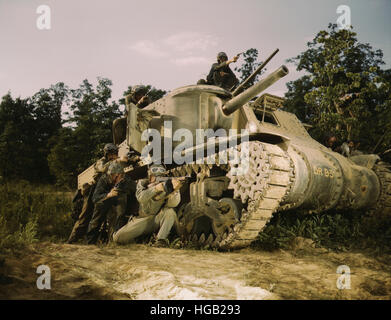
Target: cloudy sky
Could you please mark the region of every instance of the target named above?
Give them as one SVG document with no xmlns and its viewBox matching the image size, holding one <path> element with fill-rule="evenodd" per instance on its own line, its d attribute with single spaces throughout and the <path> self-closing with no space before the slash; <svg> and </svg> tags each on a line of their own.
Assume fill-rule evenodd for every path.
<svg viewBox="0 0 391 320">
<path fill-rule="evenodd" d="M 141 84 L 150 84 L 158 88 L 168 90 L 194 83 L 207 74 L 219 51 L 225 51 L 230 56 L 253 47 L 260 51 L 260 59 L 265 59 L 276 47 L 281 50 L 267 67 L 270 72 L 305 49 L 307 41 L 311 40 L 319 30 L 326 29 L 329 22 L 336 22 L 339 15 L 336 11 L 339 5 L 350 6 L 352 24 L 361 42 L 369 42 L 374 48 L 383 50 L 387 67 L 391 68 L 391 18 L 391 0 L 298 0 L 292 1 L 284 0 L 198 0 L 160 0 L 126 1 L 112 0 L 108 1 L 86 0 L 0 0 L 0 96 L 10 90 L 13 96 L 28 97 L 42 88 L 61 81 L 72 87 L 76 87 L 86 78 L 95 84 L 97 76 L 110 78 L 113 82 L 113 99 L 119 99 L 128 85 Z M 51 11 L 51 30 L 40 30 L 36 27 L 40 15 L 36 9 L 41 5 L 48 5 Z M 267 92 L 282 95 L 286 90 L 286 82 L 300 77 L 293 66 L 288 64 L 291 74 L 272 86 Z"/>
</svg>

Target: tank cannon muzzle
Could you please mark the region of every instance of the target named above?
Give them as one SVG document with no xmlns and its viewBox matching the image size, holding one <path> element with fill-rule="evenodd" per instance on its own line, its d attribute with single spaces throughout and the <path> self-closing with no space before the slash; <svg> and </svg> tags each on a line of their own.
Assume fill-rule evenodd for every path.
<svg viewBox="0 0 391 320">
<path fill-rule="evenodd" d="M 258 82 L 240 94 L 236 96 L 230 100 L 224 105 L 223 105 L 222 109 L 225 115 L 228 115 L 234 112 L 246 103 L 273 84 L 278 80 L 287 75 L 289 72 L 288 68 L 284 65 L 283 65 L 266 77 L 267 78 L 262 79 Z"/>
</svg>

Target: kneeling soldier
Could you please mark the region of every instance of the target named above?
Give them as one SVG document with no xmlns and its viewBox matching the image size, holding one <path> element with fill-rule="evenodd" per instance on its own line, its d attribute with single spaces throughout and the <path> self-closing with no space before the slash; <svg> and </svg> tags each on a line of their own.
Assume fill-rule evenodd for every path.
<svg viewBox="0 0 391 320">
<path fill-rule="evenodd" d="M 95 205 L 93 215 L 88 228 L 87 239 L 88 244 L 95 244 L 99 238 L 100 230 L 107 218 L 109 221 L 109 230 L 108 238 L 110 241 L 112 233 L 122 227 L 121 222 L 125 216 L 127 201 L 127 195 L 135 192 L 136 188 L 136 183 L 125 175 L 122 164 L 118 161 L 115 161 L 110 164 L 106 174 L 102 175 L 98 181 L 96 188 L 92 197 L 92 200 Z M 112 213 L 109 218 L 108 215 L 110 209 L 113 209 Z"/>
<path fill-rule="evenodd" d="M 158 247 L 163 246 L 167 246 L 168 242 L 167 238 L 174 224 L 177 224 L 177 216 L 174 208 L 179 205 L 181 199 L 179 190 L 182 185 L 181 181 L 175 178 L 169 179 L 160 183 L 157 177 L 167 175 L 166 169 L 161 165 L 152 165 L 149 169 L 149 179 L 140 180 L 137 185 L 136 197 L 140 205 L 139 216 L 132 219 L 112 236 L 115 243 L 125 244 L 130 242 L 142 235 L 148 235 L 158 231 L 157 240 L 153 245 Z"/>
</svg>

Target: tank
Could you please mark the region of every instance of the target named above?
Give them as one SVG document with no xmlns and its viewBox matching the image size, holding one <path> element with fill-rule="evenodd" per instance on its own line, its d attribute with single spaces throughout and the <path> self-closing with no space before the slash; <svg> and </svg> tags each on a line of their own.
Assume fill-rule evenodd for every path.
<svg viewBox="0 0 391 320">
<path fill-rule="evenodd" d="M 391 209 L 391 172 L 387 164 L 383 163 L 377 155 L 371 154 L 347 158 L 327 148 L 310 137 L 305 127 L 294 114 L 284 111 L 281 107 L 283 99 L 268 94 L 258 95 L 288 73 L 286 66 L 282 66 L 249 88 L 235 96 L 222 88 L 208 85 L 192 85 L 179 88 L 142 110 L 130 107 L 126 142 L 122 143 L 123 154 L 128 147 L 142 154 L 140 164 L 127 170 L 136 178 L 146 177 L 146 166 L 152 161 L 165 163 L 172 176 L 189 178 L 181 190 L 182 200 L 177 209 L 178 221 L 178 232 L 184 241 L 222 249 L 233 249 L 246 247 L 257 238 L 274 212 L 298 209 L 314 214 L 333 209 L 366 209 L 374 214 Z"/>
</svg>

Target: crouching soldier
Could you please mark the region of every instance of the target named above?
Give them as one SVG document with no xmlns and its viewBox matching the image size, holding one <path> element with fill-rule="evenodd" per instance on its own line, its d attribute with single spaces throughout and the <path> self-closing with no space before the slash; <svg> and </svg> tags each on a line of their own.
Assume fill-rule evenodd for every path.
<svg viewBox="0 0 391 320">
<path fill-rule="evenodd" d="M 68 239 L 67 243 L 73 243 L 84 237 L 86 235 L 88 228 L 93 212 L 93 206 L 92 196 L 95 190 L 96 184 L 102 174 L 103 174 L 107 171 L 108 167 L 112 161 L 118 158 L 118 147 L 111 143 L 107 143 L 103 148 L 104 156 L 100 159 L 94 164 L 94 171 L 95 169 L 93 180 L 90 184 L 85 183 L 80 191 L 78 189 L 78 193 L 79 201 L 74 203 L 80 206 L 80 212 L 77 207 L 74 213 L 76 217 L 76 222 Z"/>
<path fill-rule="evenodd" d="M 133 218 L 124 226 L 119 230 L 113 234 L 113 241 L 120 244 L 125 244 L 131 242 L 136 238 L 142 235 L 149 235 L 158 231 L 157 239 L 153 246 L 160 247 L 164 247 L 168 245 L 167 238 L 173 226 L 177 224 L 177 216 L 174 208 L 179 205 L 181 199 L 179 190 L 183 183 L 179 179 L 173 178 L 159 183 L 159 177 L 168 175 L 166 169 L 161 165 L 152 165 L 148 172 L 149 178 L 140 180 L 137 185 L 136 197 L 140 205 L 139 216 Z"/>
<path fill-rule="evenodd" d="M 236 56 L 229 60 L 227 54 L 224 52 L 219 52 L 217 56 L 217 63 L 213 64 L 207 78 L 206 84 L 214 85 L 224 88 L 222 89 L 230 90 L 239 83 L 238 79 L 230 68 L 228 64 L 234 63 L 239 59 L 239 55 Z M 198 84 L 203 84 L 202 82 Z"/>
<path fill-rule="evenodd" d="M 101 226 L 108 220 L 108 238 L 110 241 L 112 233 L 119 229 L 124 223 L 123 219 L 125 215 L 127 202 L 127 195 L 136 192 L 136 183 L 125 175 L 123 170 L 124 166 L 120 161 L 113 161 L 108 168 L 107 173 L 102 175 L 98 181 L 92 199 L 94 205 L 94 209 L 92 217 L 88 227 L 87 240 L 88 244 L 95 244 L 99 238 Z M 108 214 L 112 208 L 111 215 Z"/>
</svg>

